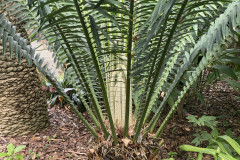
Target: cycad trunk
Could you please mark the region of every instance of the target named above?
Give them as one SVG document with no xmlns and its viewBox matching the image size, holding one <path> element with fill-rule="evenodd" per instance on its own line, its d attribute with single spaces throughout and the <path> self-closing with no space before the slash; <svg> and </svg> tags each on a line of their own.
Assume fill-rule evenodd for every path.
<svg viewBox="0 0 240 160">
<path fill-rule="evenodd" d="M 9 48 L 7 48 L 7 52 L 5 56 L 3 56 L 3 49 L 4 48 L 0 47 L 0 104 L 0 135 L 9 136 L 15 136 L 20 135 L 27 134 L 31 132 L 35 132 L 48 126 L 49 122 L 46 100 L 46 96 L 44 96 L 44 92 L 42 91 L 40 82 L 39 78 L 37 74 L 36 67 L 29 67 L 25 59 L 22 59 L 22 63 L 20 65 L 16 59 L 10 59 L 9 54 Z M 22 33 L 26 39 L 26 31 L 20 28 L 22 26 L 16 23 L 14 24 L 18 27 L 17 31 Z M 13 15 L 12 17 L 7 16 L 11 21 L 16 22 L 16 18 L 15 20 Z M 0 13 L 4 12 L 4 8 L 1 8 Z M 2 42 L 0 40 L 0 46 L 2 46 Z"/>
<path fill-rule="evenodd" d="M 119 59 L 118 62 L 115 61 L 109 62 L 113 64 L 111 65 L 108 66 L 115 66 L 113 65 L 114 63 L 118 63 L 115 67 L 117 68 L 113 68 L 109 70 L 112 71 L 109 73 L 108 78 L 108 94 L 111 112 L 112 116 L 113 116 L 113 120 L 117 123 L 120 128 L 123 128 L 124 126 L 125 121 L 126 105 L 126 74 L 127 76 L 126 62 L 122 59 L 124 59 L 124 57 L 120 57 L 122 58 L 121 62 Z M 129 123 L 131 126 L 132 120 L 132 114 L 131 116 L 132 110 L 132 102 L 130 97 L 130 109 L 129 114 L 130 112 L 129 119 Z"/>
<path fill-rule="evenodd" d="M 39 79 L 37 75 L 35 67 L 28 67 L 26 61 L 23 60 L 22 64 L 20 66 L 16 60 L 11 60 L 8 58 L 0 56 L 0 110 L 0 134 L 6 136 L 13 136 L 26 134 L 32 132 L 45 128 L 48 124 L 48 115 L 47 108 L 46 99 L 39 85 L 40 85 Z M 2 48 L 0 48 L 0 52 L 2 52 Z"/>
</svg>

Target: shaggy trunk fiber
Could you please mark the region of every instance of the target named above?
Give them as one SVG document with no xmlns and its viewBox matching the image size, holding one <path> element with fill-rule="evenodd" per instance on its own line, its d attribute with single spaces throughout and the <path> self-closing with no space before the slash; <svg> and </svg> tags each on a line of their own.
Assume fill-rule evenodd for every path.
<svg viewBox="0 0 240 160">
<path fill-rule="evenodd" d="M 48 126 L 49 122 L 48 114 L 47 110 L 46 97 L 40 86 L 41 84 L 35 66 L 29 67 L 25 59 L 23 59 L 21 64 L 18 63 L 17 59 L 9 59 L 9 47 L 5 56 L 2 56 L 3 49 L 1 39 L 0 41 L 0 99 L 0 135 L 7 136 L 15 136 L 20 135 L 27 134 L 31 132 L 35 132 Z M 27 32 L 20 26 L 24 26 L 15 22 L 17 21 L 13 16 L 9 17 L 4 7 L 0 9 L 0 13 L 5 13 L 10 21 L 16 26 L 19 33 L 26 38 Z M 1 4 L 2 0 L 0 0 Z"/>
</svg>

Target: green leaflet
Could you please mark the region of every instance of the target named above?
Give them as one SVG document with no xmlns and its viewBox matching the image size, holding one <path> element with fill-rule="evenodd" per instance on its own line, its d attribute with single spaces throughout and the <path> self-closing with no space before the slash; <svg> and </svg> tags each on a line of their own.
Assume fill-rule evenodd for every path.
<svg viewBox="0 0 240 160">
<path fill-rule="evenodd" d="M 224 14 L 219 16 L 211 26 L 209 22 L 213 21 L 223 11 L 219 11 L 220 6 L 226 8 L 216 0 L 206 1 L 195 0 L 191 1 L 141 0 L 137 1 L 115 0 L 98 0 L 93 3 L 84 0 L 62 1 L 51 0 L 47 1 L 29 0 L 30 9 L 22 4 L 13 5 L 9 10 L 12 14 L 17 13 L 22 21 L 27 21 L 25 25 L 28 29 L 33 29 L 31 37 L 40 40 L 46 39 L 50 49 L 54 51 L 55 60 L 60 64 L 66 66 L 65 70 L 69 80 L 77 91 L 96 127 L 102 131 L 105 139 L 109 138 L 110 129 L 115 145 L 117 141 L 117 134 L 115 130 L 117 126 L 113 119 L 110 100 L 118 91 L 114 86 L 119 80 L 125 83 L 120 85 L 126 93 L 124 98 L 114 100 L 122 102 L 126 99 L 126 113 L 121 113 L 125 118 L 124 136 L 128 136 L 128 119 L 131 115 L 130 110 L 131 94 L 132 90 L 136 108 L 140 108 L 135 113 L 137 120 L 135 127 L 136 133 L 134 139 L 136 141 L 148 121 L 144 134 L 153 129 L 161 115 L 163 108 L 167 102 L 171 102 L 171 110 L 158 131 L 155 138 L 160 135 L 170 117 L 190 87 L 194 83 L 201 72 L 205 68 L 219 55 L 225 42 L 238 37 L 234 34 L 239 31 L 239 0 L 230 4 Z M 72 107 L 72 103 L 62 92 L 61 87 L 46 69 L 46 65 L 42 66 L 43 62 L 26 43 L 5 20 L 1 25 L 0 30 L 1 39 L 4 41 L 3 46 L 5 54 L 7 41 L 9 42 L 10 52 L 10 57 L 17 57 L 20 63 L 22 58 L 28 59 L 29 64 L 34 63 L 51 81 Z M 96 131 L 80 114 L 76 113 L 96 138 Z M 218 68 L 228 73 L 235 80 L 237 78 L 229 69 Z M 85 92 L 88 97 L 89 102 L 81 95 L 81 91 Z M 199 63 L 194 63 L 200 54 L 203 57 Z M 108 92 L 113 84 L 114 95 Z M 154 108 L 155 113 L 154 117 L 148 117 Z M 177 87 L 180 81 L 184 84 L 181 89 Z M 124 75 L 121 80 L 117 78 L 119 73 Z M 237 84 L 228 81 L 237 88 Z M 33 14 L 26 17 L 27 12 Z M 1 23 L 4 18 L 0 17 Z"/>
<path fill-rule="evenodd" d="M 48 79 L 58 91 L 61 96 L 63 96 L 63 97 L 73 110 L 78 116 L 90 131 L 95 137 L 97 140 L 97 136 L 98 137 L 96 132 L 93 128 L 85 119 L 82 115 L 76 108 L 73 103 L 68 96 L 64 91 L 61 86 L 57 81 L 53 75 L 46 70 L 45 71 L 46 67 L 42 67 L 41 65 L 43 62 L 43 60 L 41 58 L 39 61 L 39 55 L 36 55 L 35 57 L 35 50 L 27 51 L 29 50 L 29 46 L 27 46 L 26 40 L 20 37 L 16 34 L 12 32 L 11 34 L 10 32 L 10 36 L 13 37 L 13 41 L 17 44 L 14 46 L 18 48 L 15 51 L 18 56 L 17 57 L 19 62 L 21 62 L 21 58 L 23 53 L 28 54 L 24 56 L 24 57 L 34 62 L 34 63 L 40 72 L 48 78 Z M 3 25 L 7 23 L 7 21 L 4 16 L 2 13 L 0 16 L 0 29 L 3 30 L 3 31 L 13 27 L 9 24 L 7 28 L 6 25 Z M 10 153 L 14 152 L 14 150 L 12 146 L 9 146 L 8 148 L 8 152 Z M 3 37 L 0 33 L 0 38 Z M 26 52 L 21 52 L 24 51 Z"/>
<path fill-rule="evenodd" d="M 240 2 L 235 2 L 231 4 L 230 4 L 224 14 L 219 17 L 209 30 L 207 35 L 202 36 L 202 39 L 195 45 L 194 49 L 191 49 L 190 54 L 191 55 L 189 61 L 187 61 L 187 59 L 178 72 L 178 74 L 175 79 L 168 91 L 157 112 L 160 113 L 160 108 L 164 105 L 166 101 L 173 89 L 177 84 L 181 77 L 191 64 L 191 63 L 195 58 L 195 56 L 197 56 L 199 50 L 201 50 L 201 47 L 206 48 L 207 51 L 205 56 L 201 61 L 199 65 L 196 69 L 196 72 L 193 72 L 192 76 L 189 77 L 189 81 L 186 82 L 184 87 L 179 96 L 177 101 L 175 103 L 175 107 L 172 107 L 172 108 L 167 117 L 164 121 L 160 127 L 157 132 L 156 137 L 159 136 L 162 131 L 168 120 L 166 119 L 170 118 L 171 114 L 173 114 L 176 109 L 178 103 L 180 103 L 181 99 L 189 88 L 193 83 L 196 79 L 202 70 L 207 66 L 209 62 L 213 60 L 213 58 L 218 56 L 220 50 L 220 46 L 216 44 L 212 44 L 213 46 L 206 45 L 203 43 L 209 43 L 209 41 L 213 42 L 212 38 L 216 38 L 212 35 L 220 34 L 218 32 L 222 30 L 213 30 L 213 28 L 223 27 L 225 28 L 227 21 L 222 21 L 222 19 L 228 19 L 227 15 L 231 14 L 235 14 L 237 13 L 233 10 L 237 10 L 239 6 L 238 3 Z M 222 39 L 221 43 L 225 43 L 227 42 L 223 40 L 227 40 L 232 38 L 231 37 L 222 37 Z M 230 33 L 231 28 L 225 31 L 229 32 L 228 36 L 230 36 L 231 31 Z M 158 118 L 157 113 L 153 119 Z M 236 33 L 232 32 L 232 36 Z M 152 122 L 151 121 L 150 126 L 154 123 Z M 240 24 L 235 24 L 236 26 Z"/>
<path fill-rule="evenodd" d="M 229 137 L 230 136 L 224 135 L 226 136 L 219 136 L 219 138 L 221 138 L 228 142 L 235 150 L 240 156 L 240 146 L 236 141 Z"/>
</svg>

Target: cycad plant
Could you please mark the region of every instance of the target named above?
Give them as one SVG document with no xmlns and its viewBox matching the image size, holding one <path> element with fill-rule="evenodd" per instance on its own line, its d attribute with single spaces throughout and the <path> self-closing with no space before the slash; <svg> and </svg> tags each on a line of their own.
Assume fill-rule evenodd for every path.
<svg viewBox="0 0 240 160">
<path fill-rule="evenodd" d="M 65 66 L 65 72 L 69 81 L 76 89 L 94 124 L 89 122 L 78 112 L 68 96 L 64 92 L 61 86 L 50 72 L 46 70 L 47 66 L 42 66 L 43 60 L 34 54 L 34 50 L 21 38 L 14 31 L 14 27 L 1 16 L 0 21 L 0 35 L 4 46 L 8 41 L 11 50 L 17 55 L 23 54 L 28 59 L 29 63 L 33 62 L 64 98 L 98 141 L 97 132 L 101 132 L 106 140 L 111 135 L 116 145 L 118 141 L 116 128 L 123 128 L 123 137 L 131 136 L 129 131 L 134 129 L 133 142 L 138 142 L 150 132 L 156 131 L 155 140 L 163 131 L 164 127 L 176 109 L 184 96 L 204 68 L 209 66 L 213 60 L 218 58 L 227 48 L 226 44 L 239 37 L 240 32 L 239 28 L 240 22 L 240 1 L 198 0 L 112 0 L 28 0 L 19 2 L 8 10 L 18 14 L 27 22 L 25 27 L 32 32 L 30 39 L 46 39 L 50 48 L 54 53 L 55 59 L 61 65 Z M 165 106 L 170 106 L 169 112 L 160 126 L 156 128 L 158 120 Z M 5 4 L 16 0 L 6 0 Z M 88 100 L 85 99 L 83 93 L 87 94 Z M 21 61 L 21 56 L 16 57 Z"/>
</svg>

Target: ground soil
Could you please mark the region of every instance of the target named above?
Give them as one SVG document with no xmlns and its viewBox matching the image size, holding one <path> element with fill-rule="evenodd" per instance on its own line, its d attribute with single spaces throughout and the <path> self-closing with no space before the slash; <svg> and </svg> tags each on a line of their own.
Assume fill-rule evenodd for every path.
<svg viewBox="0 0 240 160">
<path fill-rule="evenodd" d="M 219 82 L 212 85 L 208 85 L 203 89 L 203 93 L 205 101 L 204 104 L 193 95 L 188 95 L 188 99 L 185 99 L 184 108 L 187 112 L 187 113 L 195 116 L 199 118 L 204 115 L 217 117 L 218 124 L 217 127 L 220 133 L 220 134 L 224 134 L 227 129 L 230 129 L 233 133 L 235 137 L 240 137 L 240 101 L 239 99 L 240 95 L 230 87 L 227 83 L 223 82 Z M 184 160 L 191 159 L 191 157 L 196 157 L 196 153 L 187 153 L 179 149 L 178 147 L 183 144 L 191 144 L 191 142 L 195 137 L 192 135 L 196 133 L 197 127 L 193 127 L 192 123 L 189 123 L 185 116 L 182 120 L 177 115 L 171 119 L 166 128 L 162 137 L 164 140 L 164 146 L 168 152 L 177 152 L 177 158 L 175 159 Z M 210 134 L 211 129 L 206 127 L 200 129 L 204 130 L 209 131 Z M 204 160 L 213 159 L 213 158 L 205 155 Z M 204 143 L 200 145 L 205 148 L 208 143 Z"/>
<path fill-rule="evenodd" d="M 92 148 L 87 144 L 92 144 L 92 138 L 91 136 L 84 126 L 71 111 L 64 108 L 60 109 L 56 106 L 49 109 L 49 114 L 51 125 L 46 129 L 34 134 L 12 138 L 4 137 L 0 137 L 0 151 L 6 151 L 6 147 L 11 141 L 15 146 L 24 145 L 28 146 L 21 152 L 24 155 L 25 159 L 62 159 L 71 160 L 86 159 L 88 158 L 89 148 Z M 225 83 L 222 82 L 211 87 L 205 87 L 204 93 L 205 99 L 205 103 L 203 103 L 191 96 L 185 100 L 184 108 L 188 113 L 197 117 L 201 117 L 203 115 L 209 115 L 216 116 L 219 123 L 218 127 L 221 133 L 230 128 L 233 132 L 235 137 L 240 136 L 240 101 L 236 99 L 240 95 L 234 91 Z M 188 153 L 181 151 L 178 147 L 183 144 L 191 144 L 191 142 L 194 138 L 193 134 L 194 134 L 197 128 L 192 125 L 185 117 L 181 120 L 176 114 L 168 124 L 162 136 L 163 144 L 161 150 L 164 155 L 163 158 L 171 157 L 167 153 L 176 151 L 177 155 L 174 159 L 185 160 L 190 159 L 197 156 L 193 153 Z M 206 155 L 204 159 L 213 159 Z M 85 116 L 88 120 L 86 113 L 84 113 Z M 204 128 L 208 131 L 211 131 L 207 128 Z M 207 144 L 202 144 L 203 146 Z"/>
<path fill-rule="evenodd" d="M 80 122 L 76 116 L 68 110 L 64 109 L 60 109 L 56 107 L 50 108 L 49 107 L 50 126 L 44 130 L 38 132 L 38 133 L 26 135 L 27 136 L 21 136 L 12 138 L 4 137 L 0 137 L 0 141 L 1 151 L 6 151 L 6 147 L 11 141 L 15 146 L 22 145 L 26 145 L 26 149 L 22 152 L 26 160 L 35 159 L 41 159 L 45 160 L 50 159 L 50 160 L 65 159 L 73 160 L 87 159 L 86 154 L 88 151 L 88 147 L 87 143 L 91 137 L 89 133 L 86 129 L 84 125 Z"/>
</svg>

